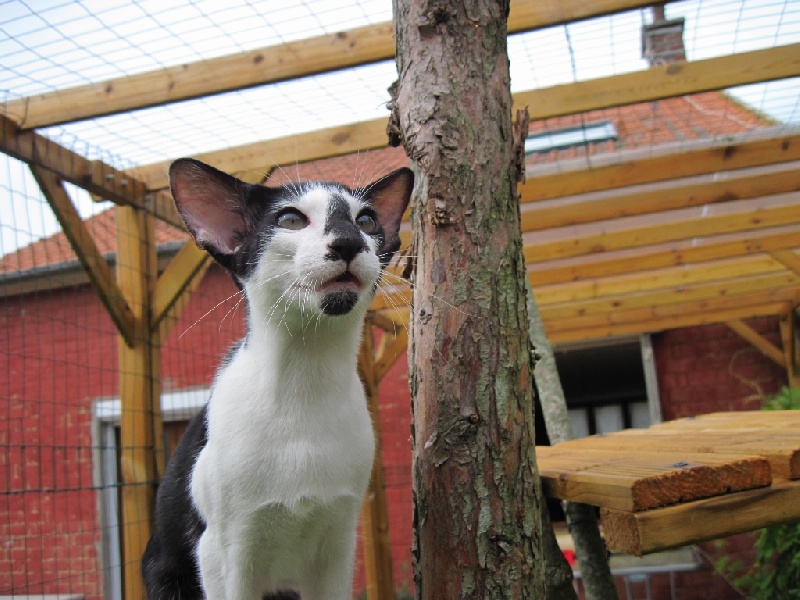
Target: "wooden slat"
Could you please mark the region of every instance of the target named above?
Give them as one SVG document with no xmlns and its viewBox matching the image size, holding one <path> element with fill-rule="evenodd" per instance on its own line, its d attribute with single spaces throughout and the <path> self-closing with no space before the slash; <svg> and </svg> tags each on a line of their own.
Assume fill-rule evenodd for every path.
<svg viewBox="0 0 800 600">
<path fill-rule="evenodd" d="M 521 215 L 523 230 L 529 232 L 612 219 L 701 206 L 800 190 L 800 169 L 795 163 L 786 170 L 730 178 L 721 180 L 717 177 L 710 181 L 682 183 L 678 180 L 674 186 L 639 191 L 609 198 L 578 200 L 554 206 L 533 207 L 523 207 Z M 528 200 L 523 194 L 521 199 L 524 204 Z M 800 259 L 797 266 L 800 273 Z"/>
<path fill-rule="evenodd" d="M 563 443 L 552 447 L 537 447 L 537 459 L 544 489 L 550 497 L 631 511 L 639 511 L 699 498 L 722 494 L 729 490 L 741 490 L 770 485 L 770 469 L 766 459 L 755 456 L 692 453 L 685 450 L 620 452 L 582 448 L 578 453 L 562 448 Z"/>
<path fill-rule="evenodd" d="M 734 319 L 743 319 L 784 314 L 796 299 L 771 301 L 767 294 L 755 297 L 739 300 L 732 306 L 717 308 L 713 304 L 705 303 L 676 306 L 671 315 L 626 315 L 626 319 L 620 322 L 613 318 L 607 319 L 605 323 L 597 323 L 592 326 L 562 327 L 557 324 L 545 322 L 548 338 L 555 343 L 561 343 L 598 340 L 607 338 L 699 326 L 723 322 Z"/>
<path fill-rule="evenodd" d="M 798 356 L 798 345 L 796 333 L 796 320 L 795 311 L 791 310 L 786 314 L 781 316 L 779 323 L 785 367 L 787 372 L 787 379 L 791 388 L 797 388 L 800 384 L 800 356 Z"/>
<path fill-rule="evenodd" d="M 592 436 L 562 444 L 564 451 L 571 451 L 579 455 L 587 451 L 604 450 L 626 453 L 642 451 L 653 452 L 668 452 L 683 451 L 700 454 L 716 454 L 750 456 L 758 455 L 763 457 L 769 462 L 772 478 L 800 479 L 800 430 L 792 430 L 781 433 L 777 430 L 773 432 L 760 429 L 740 430 L 733 432 L 728 431 L 708 430 L 700 432 L 688 432 L 679 428 L 665 430 L 651 429 L 632 429 L 605 436 Z"/>
<path fill-rule="evenodd" d="M 723 297 L 730 297 L 768 291 L 793 286 L 800 291 L 800 278 L 791 275 L 777 274 L 757 277 L 748 277 L 668 288 L 662 291 L 636 292 L 592 300 L 587 300 L 542 306 L 543 315 L 546 320 L 557 321 L 590 315 L 605 314 L 612 312 L 647 307 L 663 306 L 684 302 L 695 302 Z M 779 350 L 770 344 L 771 358 L 775 359 L 775 351 L 783 357 Z"/>
<path fill-rule="evenodd" d="M 651 426 L 647 431 L 657 434 L 664 432 L 670 434 L 677 432 L 695 433 L 707 431 L 725 431 L 732 433 L 739 431 L 750 431 L 754 428 L 770 431 L 775 430 L 792 429 L 800 432 L 800 411 L 792 410 L 753 410 L 751 411 L 730 411 L 710 413 L 666 421 Z"/>
<path fill-rule="evenodd" d="M 374 380 L 378 384 L 399 358 L 404 355 L 408 344 L 408 331 L 407 327 L 399 327 L 393 333 L 385 332 L 382 337 L 377 352 L 374 364 L 373 372 Z"/>
<path fill-rule="evenodd" d="M 531 201 L 544 200 L 694 176 L 800 160 L 800 131 L 782 126 L 741 133 L 735 133 L 718 140 L 690 140 L 642 149 L 625 150 L 607 155 L 598 155 L 583 159 L 561 161 L 556 165 L 545 165 L 528 168 L 528 179 L 518 187 L 520 194 Z"/>
<path fill-rule="evenodd" d="M 528 107 L 531 120 L 571 114 L 632 103 L 649 101 L 714 89 L 722 89 L 741 84 L 800 75 L 800 44 L 796 44 L 693 62 L 652 68 L 644 71 L 517 93 L 513 96 L 515 109 Z M 264 168 L 264 164 L 287 164 L 386 146 L 386 118 L 343 126 L 345 130 L 331 138 L 331 132 L 341 127 L 203 154 L 197 157 L 227 172 Z M 138 179 L 146 181 L 149 189 L 167 188 L 166 163 L 156 163 L 132 171 Z M 359 146 L 355 135 L 348 137 L 347 130 L 363 133 L 363 143 Z"/>
<path fill-rule="evenodd" d="M 281 165 L 299 163 L 322 158 L 353 153 L 373 148 L 385 147 L 387 143 L 386 128 L 387 120 L 383 118 L 333 127 L 321 130 L 262 141 L 222 150 L 195 154 L 194 157 L 226 172 L 252 171 L 265 171 L 265 165 Z M 169 185 L 167 176 L 169 161 L 142 166 L 131 170 L 132 175 L 146 184 L 148 189 L 155 190 L 166 189 Z"/>
<path fill-rule="evenodd" d="M 16 117 L 21 127 L 30 129 L 154 106 L 322 73 L 394 58 L 393 23 L 385 22 L 373 25 L 212 59 L 25 98 L 6 103 L 6 113 Z M 531 2 L 516 0 L 512 3 L 507 26 L 510 34 L 647 6 L 646 2 L 639 0 L 599 0 L 589 3 L 578 0 Z"/>
<path fill-rule="evenodd" d="M 133 343 L 135 319 L 131 310 L 117 284 L 111 269 L 99 251 L 90 233 L 58 177 L 51 171 L 32 165 L 31 170 L 33 175 L 54 213 L 66 237 L 84 269 L 89 280 L 120 334 L 129 345 Z"/>
<path fill-rule="evenodd" d="M 784 359 L 782 351 L 747 324 L 740 320 L 726 321 L 726 325 L 740 336 L 746 340 L 767 357 L 776 362 L 779 366 L 784 367 Z"/>
<path fill-rule="evenodd" d="M 704 240 L 699 243 L 695 240 L 676 242 L 668 245 L 606 255 L 584 257 L 577 261 L 554 261 L 537 265 L 529 270 L 529 276 L 535 289 L 554 284 L 573 283 L 591 279 L 634 276 L 638 273 L 650 272 L 680 265 L 692 265 L 761 253 L 779 249 L 789 249 L 800 246 L 800 228 L 763 233 L 757 232 L 746 232 L 729 238 Z M 534 249 L 528 248 L 525 254 L 532 254 Z"/>
<path fill-rule="evenodd" d="M 635 513 L 607 508 L 601 508 L 601 520 L 607 546 L 611 551 L 639 556 L 650 553 L 754 530 L 776 524 L 800 520 L 800 482 L 782 482 L 769 487 L 709 498 L 675 506 Z"/>
<path fill-rule="evenodd" d="M 191 284 L 194 278 L 203 274 L 212 261 L 207 252 L 201 249 L 192 241 L 188 240 L 183 245 L 159 278 L 154 291 L 151 324 L 151 330 L 155 331 L 184 292 Z"/>
<path fill-rule="evenodd" d="M 664 222 L 631 227 L 610 232 L 591 233 L 563 239 L 530 243 L 525 245 L 525 256 L 528 263 L 595 254 L 616 250 L 641 247 L 668 242 L 745 231 L 749 231 L 773 227 L 800 223 L 800 207 L 794 204 L 789 205 L 765 206 L 740 212 L 732 212 L 712 215 L 701 218 L 695 216 L 676 221 Z"/>
<path fill-rule="evenodd" d="M 0 151 L 29 165 L 43 168 L 53 172 L 61 179 L 118 204 L 137 207 L 146 211 L 178 228 L 184 228 L 171 200 L 164 194 L 148 194 L 144 183 L 99 161 L 91 161 L 34 132 L 23 132 L 7 117 L 0 115 Z"/>
<path fill-rule="evenodd" d="M 789 270 L 799 275 L 800 275 L 800 257 L 789 249 L 784 249 L 780 250 L 774 250 L 770 252 L 771 256 L 784 265 Z"/>
<path fill-rule="evenodd" d="M 515 94 L 513 101 L 513 112 L 528 107 L 532 120 L 579 113 L 714 90 L 718 90 L 753 83 L 800 76 L 800 44 L 787 45 L 695 61 L 654 66 L 646 70 L 589 80 Z"/>
</svg>

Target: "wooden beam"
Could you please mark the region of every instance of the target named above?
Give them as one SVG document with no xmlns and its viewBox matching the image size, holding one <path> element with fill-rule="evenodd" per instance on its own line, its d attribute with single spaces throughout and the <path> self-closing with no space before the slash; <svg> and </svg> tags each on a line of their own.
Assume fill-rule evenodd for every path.
<svg viewBox="0 0 800 600">
<path fill-rule="evenodd" d="M 343 69 L 394 58 L 393 23 L 385 22 L 354 29 L 159 70 L 15 100 L 6 104 L 6 114 L 13 115 L 22 128 L 31 129 L 159 105 Z M 550 1 L 533 3 L 516 0 L 511 3 L 508 25 L 509 33 L 517 33 L 564 23 L 647 6 L 647 2 L 639 0 L 596 0 L 590 3 L 574 0 Z"/>
<path fill-rule="evenodd" d="M 765 205 L 736 212 L 726 212 L 699 218 L 695 216 L 667 222 L 658 222 L 624 229 L 620 227 L 614 231 L 591 233 L 554 240 L 526 244 L 524 249 L 525 259 L 528 264 L 572 257 L 584 256 L 628 248 L 634 248 L 675 241 L 795 224 L 800 224 L 800 211 L 797 204 L 787 205 L 778 204 L 773 206 Z"/>
<path fill-rule="evenodd" d="M 365 329 L 359 353 L 358 362 L 359 371 L 364 387 L 375 436 L 375 454 L 370 482 L 361 511 L 361 530 L 364 542 L 364 563 L 367 594 L 370 600 L 394 600 L 394 595 L 388 510 L 386 497 L 381 433 L 379 415 L 378 380 L 375 376 L 375 355 L 373 345 L 373 331 L 369 314 L 365 320 Z"/>
<path fill-rule="evenodd" d="M 583 81 L 515 94 L 512 112 L 529 107 L 531 120 L 567 115 L 714 90 L 720 90 L 747 84 L 800 76 L 800 43 L 695 61 L 654 66 L 646 70 Z"/>
<path fill-rule="evenodd" d="M 700 61 L 656 67 L 644 71 L 529 91 L 514 94 L 514 108 L 528 107 L 531 120 L 561 116 L 632 103 L 650 101 L 713 89 L 724 89 L 737 85 L 800 75 L 800 44 L 796 44 Z M 385 131 L 387 120 L 383 118 L 325 130 L 201 154 L 198 158 L 228 172 L 262 168 L 268 163 L 287 164 L 386 146 L 387 142 Z M 167 188 L 166 163 L 156 163 L 132 170 L 136 177 L 146 182 L 150 190 Z"/>
<path fill-rule="evenodd" d="M 140 560 L 151 533 L 156 484 L 163 465 L 163 452 L 161 435 L 159 345 L 158 340 L 151 334 L 148 317 L 151 303 L 151 285 L 154 280 L 156 259 L 153 218 L 141 211 L 131 207 L 116 207 L 118 257 L 117 274 L 120 288 L 126 296 L 136 320 L 135 336 L 131 345 L 121 338 L 118 344 L 119 366 L 119 390 L 121 402 L 121 450 L 120 463 L 123 485 L 121 489 L 122 499 L 123 579 L 124 594 L 127 599 L 143 600 L 146 596 L 140 572 Z"/>
<path fill-rule="evenodd" d="M 191 240 L 187 240 L 158 279 L 154 292 L 151 323 L 150 322 L 151 331 L 157 330 L 178 300 L 191 285 L 195 277 L 202 276 L 212 261 L 207 252 L 201 249 Z"/>
<path fill-rule="evenodd" d="M 584 257 L 578 260 L 558 261 L 537 264 L 528 271 L 534 288 L 538 289 L 543 286 L 654 271 L 676 266 L 691 265 L 752 255 L 779 249 L 789 249 L 800 246 L 800 229 L 763 233 L 749 232 L 721 240 L 683 241 L 664 246 L 658 246 L 604 255 Z M 532 252 L 530 248 L 525 252 Z"/>
<path fill-rule="evenodd" d="M 800 290 L 800 278 L 783 274 L 748 277 L 673 287 L 655 291 L 633 292 L 591 300 L 584 300 L 555 304 L 541 304 L 543 318 L 549 321 L 561 321 L 591 315 L 605 314 L 640 308 L 662 306 L 686 302 L 699 302 L 724 297 L 733 297 L 778 289 L 793 287 Z"/>
<path fill-rule="evenodd" d="M 116 283 L 111 269 L 99 251 L 90 233 L 57 175 L 36 165 L 31 165 L 31 170 L 33 175 L 54 213 L 66 237 L 84 269 L 91 284 L 115 325 L 119 333 L 130 346 L 133 342 L 135 320 L 134 316 L 122 293 Z"/>
<path fill-rule="evenodd" d="M 317 159 L 353 153 L 373 148 L 385 147 L 387 143 L 386 128 L 387 120 L 383 118 L 333 127 L 321 130 L 262 141 L 222 150 L 195 154 L 194 158 L 212 165 L 221 170 L 231 173 L 251 170 L 264 171 L 265 165 L 281 165 L 299 163 Z M 148 189 L 156 190 L 166 189 L 169 185 L 167 174 L 169 161 L 140 166 L 131 170 L 132 175 L 145 183 Z"/>
<path fill-rule="evenodd" d="M 800 160 L 800 127 L 780 125 L 726 135 L 723 139 L 705 138 L 672 142 L 641 148 L 622 149 L 616 152 L 562 160 L 555 163 L 537 164 L 527 167 L 527 181 L 519 185 L 521 195 L 533 201 L 543 200 L 689 177 Z"/>
<path fill-rule="evenodd" d="M 590 197 L 553 206 L 522 206 L 522 229 L 528 232 L 646 214 L 701 206 L 800 190 L 800 169 L 796 164 L 790 169 L 721 179 L 717 177 L 708 181 L 675 182 L 675 185 L 648 189 L 612 197 L 596 199 Z M 523 194 L 521 200 L 524 204 L 530 200 Z M 800 273 L 800 259 L 797 266 Z"/>
<path fill-rule="evenodd" d="M 562 324 L 544 321 L 548 336 L 553 343 L 562 343 L 595 340 L 607 338 L 691 327 L 764 316 L 774 316 L 783 314 L 797 299 L 797 292 L 788 292 L 760 294 L 722 301 L 691 303 L 670 306 L 660 310 L 646 310 L 630 311 L 624 314 L 607 315 L 605 318 L 595 319 L 588 323 Z"/>
<path fill-rule="evenodd" d="M 34 132 L 22 132 L 11 119 L 0 114 L 0 151 L 29 165 L 43 168 L 53 172 L 61 179 L 120 205 L 133 206 L 144 210 L 178 228 L 184 228 L 170 197 L 165 194 L 149 194 L 143 182 L 100 161 L 91 161 Z"/>
<path fill-rule="evenodd" d="M 553 446 L 537 446 L 536 451 L 543 488 L 547 496 L 570 501 L 631 511 L 641 511 L 704 497 L 722 494 L 729 490 L 745 490 L 770 484 L 770 469 L 768 461 L 764 457 L 735 454 L 696 453 L 685 450 L 657 450 L 644 447 L 636 451 L 599 450 L 582 446 L 576 451 L 570 450 L 569 441 Z M 596 435 L 586 439 L 593 442 Z"/>
<path fill-rule="evenodd" d="M 718 496 L 670 507 L 635 513 L 605 508 L 601 509 L 601 520 L 607 545 L 611 551 L 640 556 L 650 553 L 741 533 L 800 519 L 800 482 L 781 482 L 765 488 Z"/>
<path fill-rule="evenodd" d="M 398 359 L 405 354 L 408 343 L 408 331 L 407 327 L 399 327 L 392 333 L 384 332 L 375 358 L 373 372 L 375 383 L 379 384 Z"/>
<path fill-rule="evenodd" d="M 791 250 L 789 249 L 782 249 L 771 251 L 770 254 L 773 258 L 783 264 L 788 269 L 796 274 L 800 275 L 800 257 Z"/>
<path fill-rule="evenodd" d="M 790 310 L 787 314 L 781 316 L 779 323 L 783 351 L 784 363 L 787 373 L 787 377 L 790 388 L 800 387 L 800 356 L 798 353 L 798 344 L 796 332 L 796 316 L 794 310 Z"/>
<path fill-rule="evenodd" d="M 782 351 L 747 324 L 740 320 L 726 321 L 727 326 L 751 344 L 763 354 L 775 362 L 781 367 L 785 367 L 784 356 Z"/>
</svg>

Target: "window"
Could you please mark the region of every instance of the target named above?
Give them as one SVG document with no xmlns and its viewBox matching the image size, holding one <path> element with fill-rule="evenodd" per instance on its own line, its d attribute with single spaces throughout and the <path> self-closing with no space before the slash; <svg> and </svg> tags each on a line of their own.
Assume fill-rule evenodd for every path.
<svg viewBox="0 0 800 600">
<path fill-rule="evenodd" d="M 525 147 L 526 155 L 537 153 L 545 153 L 556 150 L 579 146 L 587 145 L 591 143 L 608 141 L 617 139 L 617 132 L 613 123 L 609 121 L 604 121 L 576 127 L 554 130 L 530 135 L 526 138 Z"/>
</svg>

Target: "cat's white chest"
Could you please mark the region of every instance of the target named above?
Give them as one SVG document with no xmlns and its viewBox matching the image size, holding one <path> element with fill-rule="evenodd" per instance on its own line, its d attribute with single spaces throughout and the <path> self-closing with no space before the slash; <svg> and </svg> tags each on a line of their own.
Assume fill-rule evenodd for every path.
<svg viewBox="0 0 800 600">
<path fill-rule="evenodd" d="M 374 450 L 374 439 L 362 387 L 355 373 L 340 373 L 339 381 L 310 375 L 303 381 L 292 384 L 269 376 L 269 369 L 257 369 L 251 356 L 240 355 L 223 371 L 215 384 L 209 408 L 208 441 L 196 464 L 192 480 L 192 490 L 198 507 L 203 514 L 232 509 L 239 514 L 245 514 L 267 504 L 279 503 L 291 507 L 308 500 L 324 503 L 342 496 L 350 496 L 360 501 L 368 482 Z"/>
</svg>

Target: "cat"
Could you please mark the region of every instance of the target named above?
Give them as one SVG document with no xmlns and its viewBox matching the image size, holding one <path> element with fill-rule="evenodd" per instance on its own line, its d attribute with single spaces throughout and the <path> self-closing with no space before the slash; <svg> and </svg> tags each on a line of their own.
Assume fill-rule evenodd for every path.
<svg viewBox="0 0 800 600">
<path fill-rule="evenodd" d="M 154 529 L 142 559 L 143 576 L 150 600 L 262 600 L 351 600 L 358 513 L 369 481 L 375 443 L 363 389 L 356 370 L 363 319 L 383 270 L 400 245 L 399 226 L 413 187 L 413 173 L 404 167 L 362 188 L 352 189 L 336 183 L 304 182 L 275 187 L 251 185 L 194 159 L 179 159 L 170 166 L 170 184 L 176 207 L 194 241 L 232 273 L 248 302 L 246 337 L 229 351 L 214 379 L 208 404 L 190 423 L 166 469 L 157 493 Z"/>
</svg>

